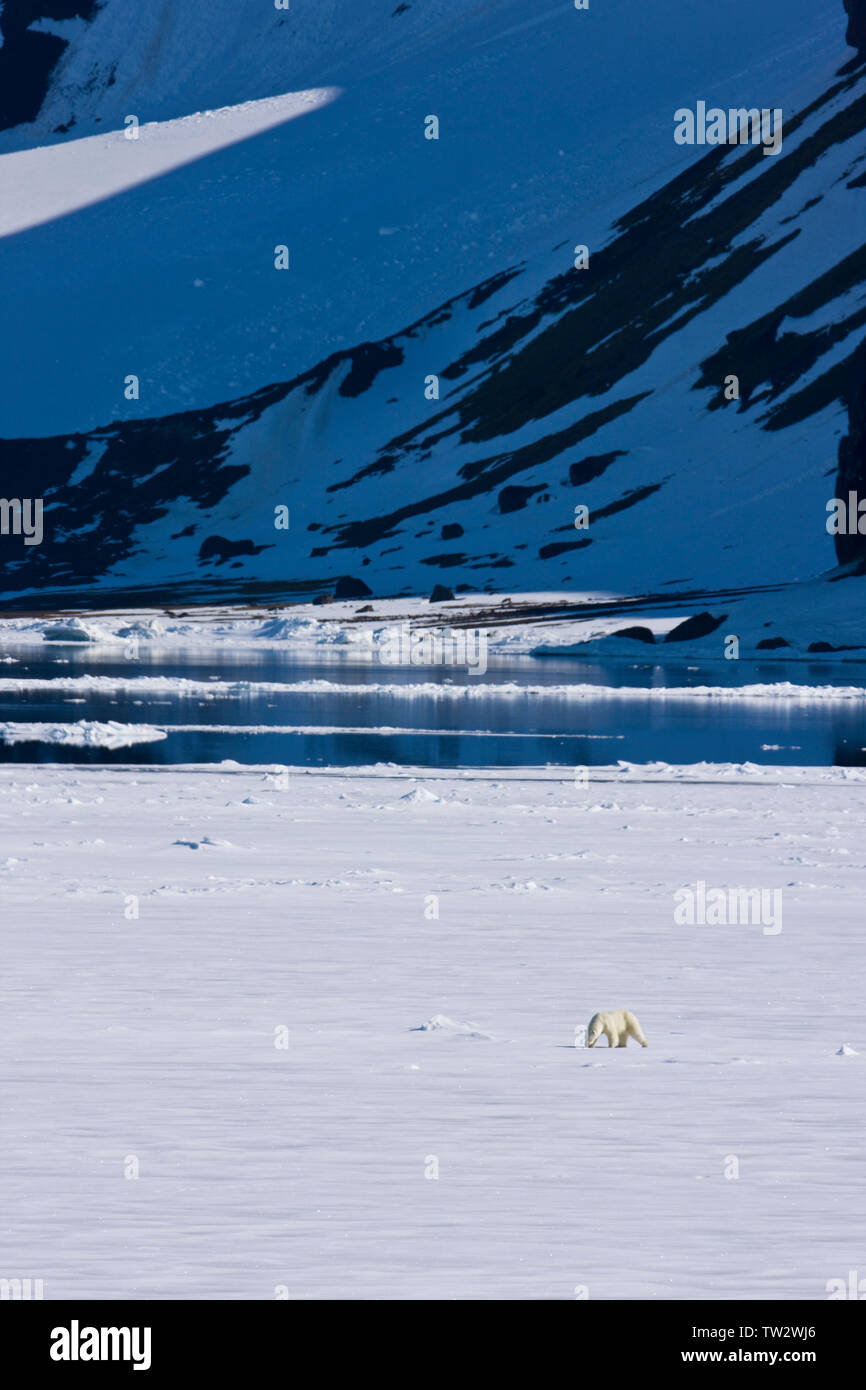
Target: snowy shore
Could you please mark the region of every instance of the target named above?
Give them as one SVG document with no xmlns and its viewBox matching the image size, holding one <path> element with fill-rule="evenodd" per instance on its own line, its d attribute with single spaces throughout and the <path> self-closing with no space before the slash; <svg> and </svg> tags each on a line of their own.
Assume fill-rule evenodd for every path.
<svg viewBox="0 0 866 1390">
<path fill-rule="evenodd" d="M 858 1106 L 866 1047 L 862 986 L 862 904 L 866 895 L 866 790 L 863 770 L 649 765 L 594 770 L 587 786 L 549 769 L 465 774 L 374 768 L 345 773 L 221 766 L 168 768 L 0 767 L 5 971 L 2 1181 L 6 1269 L 45 1280 L 45 1297 L 271 1297 L 280 1285 L 293 1297 L 395 1297 L 592 1299 L 826 1298 L 826 1283 L 862 1263 Z M 777 935 L 754 925 L 677 925 L 674 893 L 697 883 L 781 890 L 785 920 Z M 623 1007 L 637 1012 L 651 1046 L 612 1052 L 573 1046 L 595 1009 Z"/>
<path fill-rule="evenodd" d="M 429 664 L 422 645 L 436 632 L 444 644 L 475 634 L 473 652 L 458 654 L 457 664 L 477 665 L 482 674 L 488 657 L 549 656 L 659 663 L 696 660 L 732 667 L 730 635 L 736 635 L 740 659 L 777 664 L 806 661 L 819 668 L 825 660 L 866 663 L 866 578 L 848 578 L 844 604 L 840 602 L 840 587 L 824 578 L 783 586 L 771 593 L 665 599 L 573 590 L 492 595 L 477 593 L 435 603 L 419 597 L 304 603 L 267 607 L 204 605 L 187 609 L 136 608 L 77 613 L 32 614 L 0 618 L 0 661 L 14 661 L 22 652 L 80 646 L 134 660 L 146 651 L 156 654 L 291 651 L 322 656 L 331 651 L 361 661 L 392 663 L 388 655 L 400 641 L 423 650 L 402 652 L 412 665 Z M 718 625 L 704 634 L 668 640 L 671 633 L 708 604 Z M 643 638 L 623 636 L 623 632 L 642 632 Z"/>
</svg>

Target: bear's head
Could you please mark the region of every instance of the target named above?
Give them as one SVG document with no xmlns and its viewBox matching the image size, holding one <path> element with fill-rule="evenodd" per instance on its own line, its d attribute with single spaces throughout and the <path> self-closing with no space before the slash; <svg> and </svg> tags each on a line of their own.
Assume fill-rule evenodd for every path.
<svg viewBox="0 0 866 1390">
<path fill-rule="evenodd" d="M 587 1047 L 593 1047 L 603 1031 L 601 1015 L 597 1013 L 592 1018 L 589 1025 L 586 1044 Z"/>
</svg>

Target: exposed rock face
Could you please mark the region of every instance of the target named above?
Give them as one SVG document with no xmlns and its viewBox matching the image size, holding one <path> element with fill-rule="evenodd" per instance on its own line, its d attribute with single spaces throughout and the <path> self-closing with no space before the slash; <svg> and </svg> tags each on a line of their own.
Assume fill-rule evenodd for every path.
<svg viewBox="0 0 866 1390">
<path fill-rule="evenodd" d="M 707 611 L 686 619 L 668 632 L 663 640 L 667 643 L 685 641 L 695 641 L 711 634 L 725 621 L 726 614 L 716 618 Z"/>
<path fill-rule="evenodd" d="M 437 583 L 432 590 L 429 601 L 434 603 L 439 602 L 452 601 L 455 597 L 454 592 L 448 587 Z"/>
<path fill-rule="evenodd" d="M 848 23 L 846 35 L 846 42 L 852 47 L 862 50 L 866 49 L 866 0 L 844 0 L 846 10 L 848 14 Z"/>
<path fill-rule="evenodd" d="M 838 460 L 839 466 L 836 485 L 836 496 L 847 502 L 850 492 L 856 493 L 860 499 L 866 498 L 866 349 L 862 349 L 855 355 L 848 400 L 849 418 L 849 433 L 842 438 L 839 445 Z M 857 560 L 866 565 L 866 535 L 861 535 L 849 523 L 849 530 L 837 532 L 834 537 L 837 559 L 841 565 Z"/>
<path fill-rule="evenodd" d="M 499 495 L 499 507 L 500 513 L 505 514 L 523 509 L 530 498 L 533 494 L 543 490 L 543 485 L 531 486 L 510 485 L 502 489 Z"/>
<path fill-rule="evenodd" d="M 361 580 L 351 577 L 342 577 L 337 582 L 335 590 L 336 599 L 346 599 L 364 598 L 372 596 L 372 590 Z"/>
<path fill-rule="evenodd" d="M 644 626 L 636 625 L 617 630 L 611 634 L 614 637 L 625 638 L 634 640 L 648 644 L 655 644 L 655 638 L 652 630 Z"/>
<path fill-rule="evenodd" d="M 223 564 L 228 560 L 235 559 L 240 556 L 255 556 L 268 547 L 255 545 L 251 540 L 232 541 L 218 535 L 214 535 L 207 538 L 202 544 L 199 551 L 199 561 L 204 562 L 213 561 L 217 564 Z"/>
<path fill-rule="evenodd" d="M 0 129 L 7 129 L 21 122 L 31 122 L 37 117 L 57 63 L 67 48 L 69 40 L 58 35 L 31 27 L 41 20 L 91 20 L 97 8 L 96 0 L 25 0 L 1 5 L 0 30 L 3 39 L 0 48 Z"/>
</svg>

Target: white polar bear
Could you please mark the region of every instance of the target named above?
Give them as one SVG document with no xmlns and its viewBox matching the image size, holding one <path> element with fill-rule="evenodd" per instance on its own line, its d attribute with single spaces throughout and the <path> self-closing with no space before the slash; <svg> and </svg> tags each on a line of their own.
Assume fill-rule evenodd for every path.
<svg viewBox="0 0 866 1390">
<path fill-rule="evenodd" d="M 628 1010 L 597 1012 L 590 1021 L 587 1037 L 586 1046 L 592 1048 L 603 1033 L 607 1037 L 609 1047 L 626 1047 L 628 1037 L 634 1038 L 643 1047 L 648 1047 L 648 1042 L 644 1035 L 637 1017 Z"/>
</svg>

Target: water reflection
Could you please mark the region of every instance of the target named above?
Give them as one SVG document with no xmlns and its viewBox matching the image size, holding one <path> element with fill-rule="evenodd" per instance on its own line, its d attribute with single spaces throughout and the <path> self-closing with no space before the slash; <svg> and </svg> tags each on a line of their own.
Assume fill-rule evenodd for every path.
<svg viewBox="0 0 866 1390">
<path fill-rule="evenodd" d="M 440 766 L 600 765 L 618 760 L 684 763 L 703 761 L 866 766 L 866 702 L 730 701 L 616 699 L 604 694 L 575 700 L 554 687 L 577 684 L 639 688 L 768 683 L 785 680 L 807 685 L 862 685 L 864 671 L 853 664 L 713 663 L 709 665 L 574 661 L 569 659 L 494 658 L 482 679 L 457 668 L 402 668 L 361 659 L 357 652 L 327 651 L 312 656 L 282 651 L 186 652 L 178 656 L 144 649 L 133 663 L 109 648 L 62 647 L 47 652 L 5 648 L 17 661 L 0 666 L 0 678 L 49 680 L 59 676 L 102 675 L 133 682 L 139 676 L 290 683 L 324 679 L 351 690 L 250 691 L 231 695 L 199 691 L 180 698 L 172 692 L 125 689 L 65 692 L 52 686 L 30 691 L 0 691 L 0 721 L 70 723 L 81 719 L 155 725 L 169 730 L 163 741 L 114 750 L 70 748 L 39 742 L 0 745 L 0 760 L 8 762 L 126 763 L 236 762 L 344 766 L 381 762 Z M 412 693 L 418 683 L 475 687 L 472 699 Z M 536 689 L 508 693 L 480 693 L 503 682 Z"/>
</svg>

